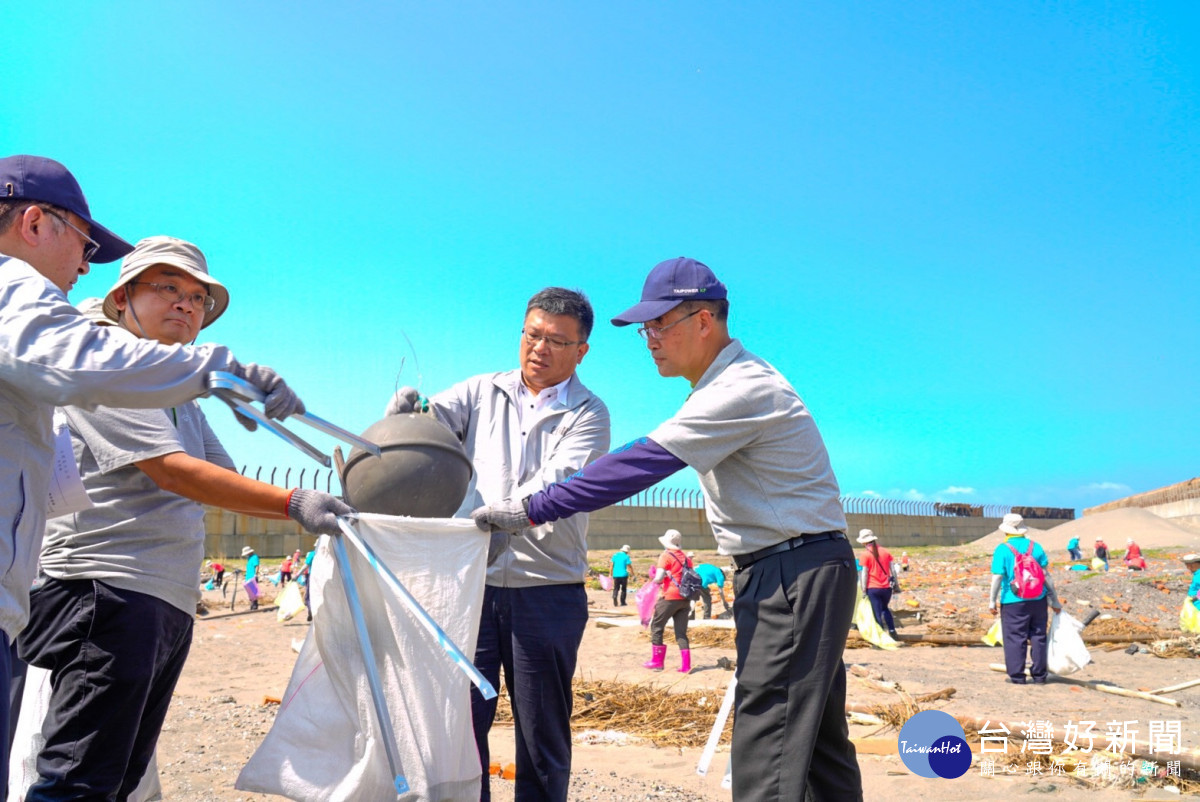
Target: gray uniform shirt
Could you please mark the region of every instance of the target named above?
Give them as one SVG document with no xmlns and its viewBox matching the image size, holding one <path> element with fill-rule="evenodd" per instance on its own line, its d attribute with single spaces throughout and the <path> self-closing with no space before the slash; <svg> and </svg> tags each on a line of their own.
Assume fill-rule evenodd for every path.
<svg viewBox="0 0 1200 802">
<path fill-rule="evenodd" d="M 73 407 L 64 408 L 81 477 L 94 508 L 49 520 L 41 554 L 41 571 L 57 579 L 95 579 L 118 588 L 152 595 L 192 615 L 199 599 L 199 572 L 204 556 L 204 511 L 201 504 L 160 488 L 133 463 L 179 451 L 229 469 L 235 466 L 217 439 L 196 401 L 168 410 L 99 409 L 88 411 Z"/>
<path fill-rule="evenodd" d="M 50 484 L 54 450 L 51 420 L 54 405 L 163 407 L 195 398 L 205 392 L 205 374 L 214 370 L 231 370 L 236 363 L 224 346 L 165 346 L 94 325 L 67 302 L 66 295 L 27 263 L 0 255 L 0 572 L 0 628 L 13 640 L 28 621 L 29 588 L 34 579 L 45 523 L 45 505 Z"/>
<path fill-rule="evenodd" d="M 698 472 L 709 518 L 721 555 L 743 555 L 799 535 L 846 529 L 846 522 L 839 498 L 839 489 L 822 439 L 806 406 L 786 379 L 771 365 L 746 350 L 734 339 L 706 370 L 677 414 L 650 433 L 650 438 Z"/>
</svg>

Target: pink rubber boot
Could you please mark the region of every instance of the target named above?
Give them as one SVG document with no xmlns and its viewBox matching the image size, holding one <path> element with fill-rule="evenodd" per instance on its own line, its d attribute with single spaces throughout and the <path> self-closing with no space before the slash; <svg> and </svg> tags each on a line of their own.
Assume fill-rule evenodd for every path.
<svg viewBox="0 0 1200 802">
<path fill-rule="evenodd" d="M 689 674 L 691 669 L 690 649 L 680 649 L 681 659 L 681 665 L 679 669 L 679 673 Z"/>
<path fill-rule="evenodd" d="M 652 658 L 643 664 L 644 668 L 657 671 L 663 670 L 666 651 L 666 645 L 652 645 Z"/>
</svg>

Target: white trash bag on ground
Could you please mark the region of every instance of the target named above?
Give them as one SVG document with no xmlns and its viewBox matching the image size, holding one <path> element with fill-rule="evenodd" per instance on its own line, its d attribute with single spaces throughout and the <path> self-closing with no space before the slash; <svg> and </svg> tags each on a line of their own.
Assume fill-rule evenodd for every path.
<svg viewBox="0 0 1200 802">
<path fill-rule="evenodd" d="M 346 545 L 397 742 L 401 773 L 410 790 L 398 795 L 377 721 L 355 627 L 328 536 L 320 538 L 311 574 L 313 625 L 299 655 L 273 727 L 235 782 L 239 790 L 276 794 L 304 802 L 376 800 L 474 802 L 480 795 L 481 770 L 471 724 L 469 679 L 355 547 Z M 488 539 L 470 519 L 421 519 L 362 514 L 353 528 L 467 657 L 473 658 L 483 597 Z"/>
<path fill-rule="evenodd" d="M 1053 616 L 1048 636 L 1048 670 L 1056 675 L 1067 675 L 1077 672 L 1091 662 L 1090 654 L 1081 636 L 1084 625 L 1065 611 Z"/>
<path fill-rule="evenodd" d="M 30 665 L 26 669 L 26 676 L 18 719 L 11 746 L 9 761 L 9 783 L 6 798 L 12 802 L 23 802 L 29 789 L 38 779 L 35 759 L 46 743 L 40 728 L 49 710 L 51 691 L 51 671 Z M 154 802 L 162 800 L 162 796 L 155 751 L 137 788 L 128 798 L 126 802 Z"/>
</svg>

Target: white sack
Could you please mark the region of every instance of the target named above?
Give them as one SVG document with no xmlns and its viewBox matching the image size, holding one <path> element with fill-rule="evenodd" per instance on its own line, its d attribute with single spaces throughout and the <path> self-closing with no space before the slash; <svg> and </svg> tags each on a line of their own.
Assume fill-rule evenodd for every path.
<svg viewBox="0 0 1200 802">
<path fill-rule="evenodd" d="M 237 789 L 281 795 L 300 802 L 379 800 L 473 802 L 480 797 L 481 768 L 471 725 L 469 680 L 350 542 L 346 544 L 396 736 L 402 774 L 411 790 L 398 797 L 380 734 L 355 629 L 328 536 L 320 538 L 311 574 L 313 626 L 298 658 L 273 727 L 236 781 Z M 354 526 L 358 533 L 468 658 L 473 658 L 484 588 L 488 539 L 470 519 L 419 519 L 363 514 Z"/>
<path fill-rule="evenodd" d="M 28 665 L 18 719 L 9 757 L 9 780 L 6 798 L 12 802 L 23 802 L 30 786 L 37 780 L 36 759 L 45 742 L 40 728 L 49 709 L 51 693 L 50 670 Z M 162 799 L 155 752 L 136 790 L 128 797 L 128 802 L 154 802 Z"/>
<path fill-rule="evenodd" d="M 1065 611 L 1053 616 L 1048 637 L 1048 670 L 1056 675 L 1068 675 L 1078 671 L 1091 662 L 1090 654 L 1081 636 L 1084 625 Z"/>
</svg>

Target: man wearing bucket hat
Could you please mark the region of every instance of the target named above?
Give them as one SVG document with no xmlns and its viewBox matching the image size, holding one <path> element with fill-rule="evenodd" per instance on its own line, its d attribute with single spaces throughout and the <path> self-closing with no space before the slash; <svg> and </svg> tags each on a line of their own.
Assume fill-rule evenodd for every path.
<svg viewBox="0 0 1200 802">
<path fill-rule="evenodd" d="M 54 453 L 51 419 L 54 404 L 156 408 L 182 403 L 206 393 L 206 374 L 217 370 L 232 371 L 273 395 L 272 413 L 281 417 L 303 410 L 303 405 L 275 372 L 260 366 L 242 365 L 221 345 L 190 348 L 166 347 L 92 325 L 66 300 L 66 293 L 93 262 L 111 262 L 127 254 L 133 247 L 94 220 L 77 180 L 61 163 L 42 157 L 20 155 L 0 158 L 0 532 L 0 564 L 11 566 L 0 580 L 0 699 L 8 693 L 10 681 L 9 643 L 25 625 L 28 613 L 28 590 L 35 574 Z M 0 706 L 0 739 L 7 738 L 7 706 Z M 7 775 L 7 763 L 0 760 L 0 788 Z"/>
<path fill-rule="evenodd" d="M 862 800 L 861 778 L 844 715 L 846 684 L 842 655 L 853 612 L 856 574 L 837 485 L 823 441 L 805 405 L 784 376 L 729 336 L 727 289 L 704 263 L 680 256 L 656 265 L 644 283 L 641 302 L 611 320 L 618 327 L 637 323 L 660 375 L 686 377 L 693 389 L 678 413 L 649 434 L 594 462 L 570 479 L 528 496 L 511 498 L 474 511 L 478 526 L 510 531 L 616 503 L 688 466 L 698 472 L 718 551 L 736 562 L 734 614 L 738 663 L 733 751 L 733 797 L 741 802 L 764 800 Z M 794 604 L 796 599 L 815 599 L 813 604 Z"/>
<path fill-rule="evenodd" d="M 1042 546 L 1029 538 L 1021 514 L 1007 513 L 998 528 L 1006 537 L 993 552 L 989 610 L 994 615 L 999 611 L 1002 629 L 1005 664 L 1009 682 L 1018 685 L 1026 684 L 1026 658 L 1028 652 L 1030 676 L 1034 684 L 1045 684 L 1047 680 L 1048 638 L 1048 621 L 1047 604 L 1057 613 L 1062 609 L 1050 576 L 1045 570 L 1049 560 Z M 1019 595 L 1013 587 L 1020 555 L 1029 556 L 1042 567 L 1044 586 L 1040 593 L 1032 597 Z"/>
<path fill-rule="evenodd" d="M 198 402 L 190 401 L 161 410 L 63 407 L 74 455 L 92 507 L 48 522 L 40 560 L 42 573 L 30 594 L 30 623 L 16 642 L 21 659 L 51 671 L 50 710 L 41 729 L 46 742 L 37 760 L 38 777 L 26 798 L 33 800 L 74 798 L 85 789 L 89 798 L 123 799 L 137 787 L 151 757 L 175 685 L 189 650 L 204 552 L 204 503 L 272 520 L 291 517 L 313 533 L 337 533 L 336 516 L 354 512 L 334 496 L 314 490 L 287 490 L 240 475 L 208 424 Z M 209 272 L 204 256 L 193 243 L 158 235 L 142 240 L 124 260 L 119 277 L 102 302 L 109 318 L 130 335 L 168 345 L 188 344 L 227 309 L 229 293 Z"/>
</svg>

